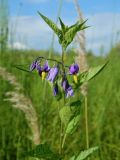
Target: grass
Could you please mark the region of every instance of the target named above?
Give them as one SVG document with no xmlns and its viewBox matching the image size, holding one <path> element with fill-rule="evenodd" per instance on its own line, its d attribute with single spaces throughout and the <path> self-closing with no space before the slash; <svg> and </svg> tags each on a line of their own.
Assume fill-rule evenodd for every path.
<svg viewBox="0 0 120 160">
<path fill-rule="evenodd" d="M 99 75 L 89 83 L 88 94 L 88 111 L 89 117 L 88 121 L 89 127 L 89 143 L 90 147 L 100 145 L 100 150 L 93 155 L 92 155 L 90 159 L 99 160 L 120 160 L 120 146 L 119 142 L 120 134 L 120 117 L 119 119 L 120 111 L 120 65 L 119 61 L 120 57 L 120 46 L 116 46 L 118 47 L 113 48 L 107 56 L 103 57 L 101 56 L 97 57 L 92 55 L 88 53 L 88 60 L 90 66 L 94 66 L 100 64 L 108 59 L 109 59 L 109 63 L 105 70 Z M 29 64 L 33 59 L 39 55 L 47 56 L 48 52 L 43 51 L 39 52 L 35 51 L 15 51 L 12 53 L 7 52 L 2 55 L 2 61 L 0 61 L 0 65 L 8 69 L 6 70 L 15 75 L 18 81 L 22 86 L 24 88 L 23 92 L 26 97 L 30 98 L 34 106 L 37 113 L 40 126 L 41 138 L 42 142 L 46 141 L 51 144 L 52 144 L 54 148 L 58 148 L 59 142 L 59 126 L 60 121 L 57 115 L 58 113 L 58 102 L 54 98 L 51 92 L 51 88 L 47 85 L 46 99 L 43 100 L 43 87 L 44 83 L 36 73 L 32 74 L 29 74 L 16 69 L 17 68 L 12 67 L 13 64 Z M 20 160 L 29 159 L 22 157 L 23 151 L 29 150 L 33 145 L 31 139 L 31 131 L 27 123 L 23 112 L 17 109 L 13 108 L 11 103 L 8 101 L 3 101 L 6 97 L 5 93 L 14 90 L 13 86 L 11 85 L 0 77 L 0 142 L 0 160 L 13 160 L 15 159 Z M 67 137 L 66 142 L 64 146 L 65 153 L 66 153 L 72 156 L 73 154 L 85 149 L 86 140 L 85 139 L 85 131 L 84 110 L 84 106 L 81 106 L 81 116 L 80 123 L 79 127 L 74 134 Z M 67 58 L 67 64 L 70 64 L 73 60 L 73 53 L 69 53 L 69 58 Z M 55 54 L 56 59 L 60 59 L 59 55 Z M 69 151 L 67 148 L 67 143 L 69 143 Z M 69 159 L 66 155 L 66 160 Z"/>
</svg>

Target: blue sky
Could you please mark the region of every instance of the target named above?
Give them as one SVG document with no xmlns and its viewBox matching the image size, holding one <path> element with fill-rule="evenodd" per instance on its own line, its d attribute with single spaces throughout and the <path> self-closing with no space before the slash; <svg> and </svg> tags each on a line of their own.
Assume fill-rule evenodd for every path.
<svg viewBox="0 0 120 160">
<path fill-rule="evenodd" d="M 52 35 L 52 31 L 47 26 L 40 18 L 37 14 L 37 11 L 39 11 L 55 21 L 56 21 L 57 14 L 59 5 L 59 0 L 9 0 L 10 14 L 10 26 L 11 30 L 16 27 L 15 31 L 14 42 L 15 45 L 22 48 L 22 46 L 27 48 L 42 49 L 48 49 L 50 46 L 51 39 Z M 99 54 L 101 46 L 102 47 L 104 47 L 106 52 L 109 50 L 111 42 L 116 42 L 119 40 L 119 36 L 117 34 L 120 30 L 120 21 L 119 23 L 120 15 L 120 0 L 91 0 L 93 1 L 87 0 L 79 0 L 79 3 L 82 10 L 85 18 L 89 18 L 87 24 L 91 26 L 91 28 L 86 31 L 87 50 L 88 49 L 90 49 L 97 54 Z M 69 26 L 77 20 L 77 15 L 73 1 L 74 0 L 63 0 L 63 2 L 61 14 L 61 17 Z M 56 38 L 55 43 L 55 49 L 59 49 L 59 45 Z"/>
</svg>

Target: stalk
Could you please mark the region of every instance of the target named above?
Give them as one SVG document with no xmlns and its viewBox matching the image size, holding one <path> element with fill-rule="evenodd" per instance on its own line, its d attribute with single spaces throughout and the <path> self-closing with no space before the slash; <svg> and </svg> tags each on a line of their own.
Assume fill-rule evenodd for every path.
<svg viewBox="0 0 120 160">
<path fill-rule="evenodd" d="M 62 147 L 63 135 L 63 126 L 61 120 L 60 122 L 60 141 L 59 154 L 62 155 Z"/>
<path fill-rule="evenodd" d="M 65 142 L 67 135 L 66 133 L 65 133 L 63 138 L 62 145 L 62 150 L 64 147 Z"/>
<path fill-rule="evenodd" d="M 60 149 L 59 150 L 60 155 L 62 154 L 62 150 L 64 146 L 65 140 L 66 139 L 66 135 L 64 135 L 64 133 L 63 133 L 63 125 L 62 125 L 62 122 L 60 122 L 61 123 L 61 127 L 60 127 Z M 62 71 L 63 71 L 63 79 L 65 74 L 65 66 L 64 66 L 64 55 L 65 55 L 65 49 L 62 47 L 62 57 L 61 57 L 61 61 L 62 61 Z M 64 101 L 63 101 L 63 105 L 65 105 L 65 94 L 64 94 Z M 64 136 L 63 135 L 64 135 Z"/>
<path fill-rule="evenodd" d="M 54 43 L 55 37 L 55 33 L 53 32 L 51 43 L 50 49 L 49 52 L 49 60 L 52 56 L 52 54 Z M 43 106 L 47 106 L 46 105 L 46 101 L 47 103 L 45 96 L 46 98 L 46 90 L 47 86 L 46 85 L 46 80 L 45 82 L 43 92 Z M 56 25 L 58 23 L 58 19 L 60 15 L 62 7 L 62 4 L 63 0 L 60 0 L 59 3 L 58 12 L 56 21 Z M 42 107 L 41 111 L 42 109 L 42 113 L 44 113 L 44 109 L 45 107 L 44 108 Z M 42 132 L 43 130 L 44 125 L 42 126 L 40 127 L 42 127 L 41 130 Z M 43 122 L 44 119 L 44 116 L 41 118 Z"/>
</svg>

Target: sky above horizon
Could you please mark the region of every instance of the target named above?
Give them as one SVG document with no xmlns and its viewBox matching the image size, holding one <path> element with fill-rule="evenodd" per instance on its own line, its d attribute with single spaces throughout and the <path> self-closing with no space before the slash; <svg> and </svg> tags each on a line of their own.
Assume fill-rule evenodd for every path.
<svg viewBox="0 0 120 160">
<path fill-rule="evenodd" d="M 31 48 L 39 50 L 40 49 L 46 49 L 50 48 L 51 41 L 52 37 L 52 32 L 50 28 L 44 22 L 39 16 L 36 11 L 39 11 L 50 18 L 54 21 L 56 21 L 57 16 L 60 3 L 60 0 L 12 0 L 8 0 L 9 2 L 10 24 L 10 29 L 12 34 L 13 32 L 14 36 L 14 47 L 19 48 L 26 48 L 30 49 Z M 86 30 L 86 45 L 88 50 L 92 50 L 95 54 L 100 54 L 100 53 L 102 49 L 105 53 L 106 52 L 110 49 L 111 44 L 113 44 L 119 41 L 120 39 L 119 33 L 120 31 L 120 1 L 118 0 L 92 0 L 94 1 L 86 0 L 78 0 L 85 19 L 88 19 L 87 24 L 87 25 L 92 26 Z M 60 17 L 62 18 L 65 23 L 66 24 L 71 25 L 76 22 L 78 17 L 73 0 L 63 0 Z M 55 38 L 54 49 L 60 51 L 60 47 L 57 38 Z M 70 46 L 74 47 L 74 43 Z"/>
</svg>

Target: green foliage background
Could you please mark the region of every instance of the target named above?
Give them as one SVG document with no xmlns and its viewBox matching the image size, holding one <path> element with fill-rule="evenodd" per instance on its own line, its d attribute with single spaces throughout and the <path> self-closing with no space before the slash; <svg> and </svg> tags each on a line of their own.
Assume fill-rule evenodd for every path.
<svg viewBox="0 0 120 160">
<path fill-rule="evenodd" d="M 94 146 L 98 146 L 100 147 L 99 151 L 93 154 L 90 159 L 99 160 L 120 160 L 120 145 L 119 141 L 120 137 L 120 76 L 120 65 L 119 61 L 120 57 L 120 46 L 118 45 L 117 47 L 113 48 L 107 56 L 95 56 L 91 53 L 88 53 L 87 56 L 90 66 L 96 66 L 107 61 L 109 58 L 109 63 L 105 69 L 96 77 L 89 83 L 88 95 L 89 129 L 90 147 Z M 15 51 L 13 52 L 9 51 L 2 54 L 0 59 L 0 65 L 6 67 L 8 71 L 12 73 L 16 76 L 18 80 L 24 88 L 24 94 L 31 98 L 33 104 L 37 112 L 39 119 L 40 127 L 42 135 L 41 136 L 42 142 L 48 142 L 55 150 L 59 144 L 59 129 L 60 129 L 57 106 L 59 104 L 54 99 L 52 92 L 49 86 L 48 86 L 45 94 L 43 95 L 44 90 L 43 83 L 37 74 L 31 74 L 18 70 L 11 65 L 16 64 L 22 64 L 31 63 L 32 60 L 38 56 L 43 55 L 47 57 L 49 53 L 44 51 L 39 52 L 35 51 Z M 16 159 L 18 160 L 31 159 L 29 158 L 24 158 L 23 153 L 33 148 L 30 138 L 31 132 L 27 124 L 23 113 L 15 108 L 12 108 L 12 104 L 3 100 L 6 98 L 5 93 L 14 89 L 12 87 L 7 81 L 4 81 L 0 76 L 0 160 L 12 160 Z M 73 154 L 85 149 L 85 133 L 84 110 L 84 106 L 81 106 L 81 114 L 79 127 L 73 135 L 68 136 L 65 146 L 65 153 L 73 156 Z M 71 50 L 67 56 L 67 65 L 73 62 L 74 58 L 74 54 Z M 54 53 L 56 58 L 60 60 L 60 55 Z M 69 144 L 69 151 L 67 148 L 67 144 Z M 67 155 L 65 159 L 68 159 Z"/>
</svg>

